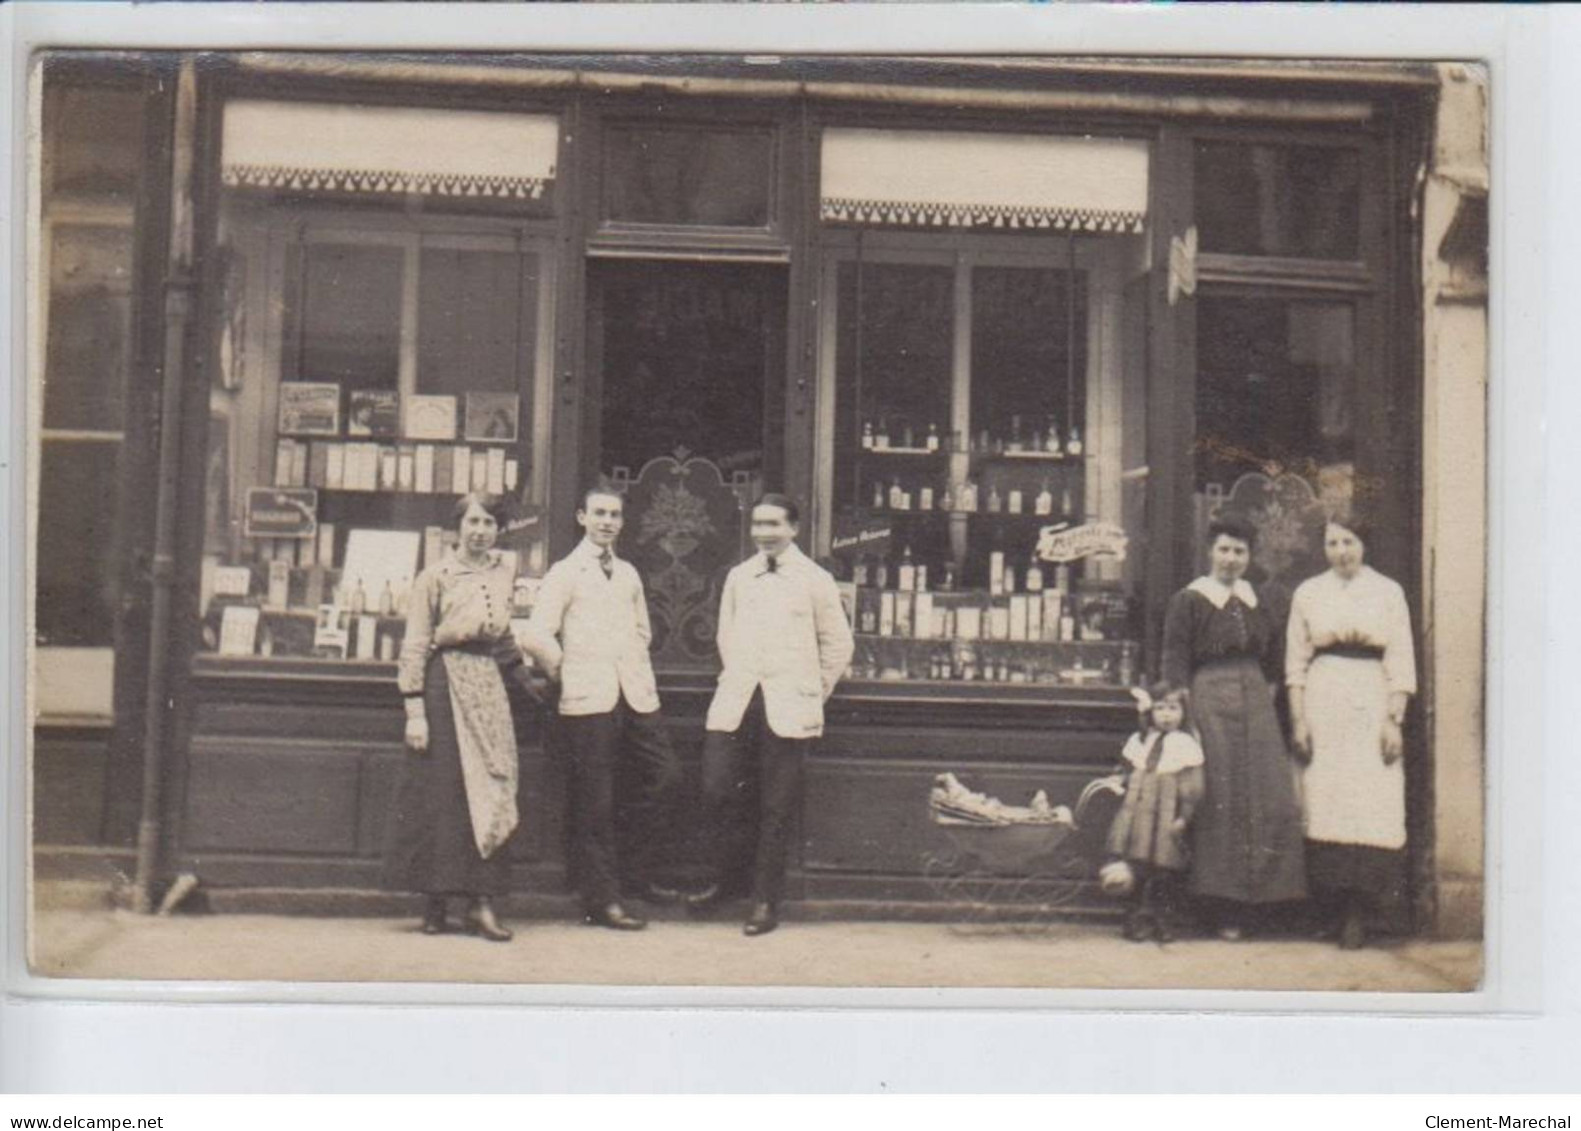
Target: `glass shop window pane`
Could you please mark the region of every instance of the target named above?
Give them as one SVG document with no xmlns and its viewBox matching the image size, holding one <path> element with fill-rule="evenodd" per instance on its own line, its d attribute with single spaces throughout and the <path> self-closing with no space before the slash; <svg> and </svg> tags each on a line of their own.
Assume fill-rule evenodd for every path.
<svg viewBox="0 0 1581 1131">
<path fill-rule="evenodd" d="M 1041 447 L 1050 427 L 1057 428 L 1062 442 L 1069 440 L 1072 425 L 1080 429 L 1085 419 L 1086 379 L 1086 294 L 1079 282 L 1072 296 L 1069 273 L 1050 269 L 1010 268 L 980 268 L 973 271 L 971 419 L 973 432 L 980 440 L 985 431 L 991 444 Z"/>
<path fill-rule="evenodd" d="M 629 223 L 765 228 L 770 224 L 773 136 L 770 130 L 713 130 L 641 127 L 610 127 L 605 138 L 605 219 Z"/>
<path fill-rule="evenodd" d="M 283 379 L 340 383 L 343 389 L 397 388 L 400 360 L 403 250 L 395 247 L 322 243 L 299 245 L 288 258 L 284 327 Z"/>
<path fill-rule="evenodd" d="M 420 262 L 419 283 L 417 388 L 420 393 L 461 395 L 467 392 L 516 392 L 522 388 L 522 372 L 530 372 L 534 346 L 536 305 L 536 258 L 503 251 L 477 251 L 424 248 Z M 530 419 L 521 417 L 522 434 L 530 434 Z"/>
<path fill-rule="evenodd" d="M 59 225 L 53 229 L 50 256 L 51 292 L 50 296 L 44 413 L 45 428 L 118 431 L 123 427 L 124 393 L 130 344 L 131 281 L 133 248 L 131 231 L 127 228 Z"/>
<path fill-rule="evenodd" d="M 43 183 L 47 194 L 131 205 L 143 149 L 143 96 L 139 91 L 85 86 L 68 86 L 46 79 L 44 96 L 45 148 L 43 160 Z"/>
<path fill-rule="evenodd" d="M 1355 455 L 1356 358 L 1354 308 L 1348 303 L 1258 298 L 1198 297 L 1197 487 L 1213 495 L 1230 493 L 1240 476 L 1277 467 L 1304 476 L 1323 494 L 1349 491 Z"/>
<path fill-rule="evenodd" d="M 116 485 L 121 444 L 117 441 L 46 440 L 42 441 L 39 489 L 38 553 L 36 634 L 40 646 L 111 646 L 119 591 L 117 572 L 119 564 Z"/>
<path fill-rule="evenodd" d="M 950 445 L 954 291 L 954 270 L 950 267 L 845 262 L 839 267 L 835 468 L 835 502 L 843 507 L 877 506 L 877 492 L 905 474 L 943 479 L 942 457 Z M 906 456 L 873 455 L 874 449 L 911 449 L 938 466 L 903 466 Z"/>
<path fill-rule="evenodd" d="M 1195 147 L 1195 207 L 1201 247 L 1204 252 L 1353 261 L 1360 257 L 1361 156 L 1358 150 L 1328 147 L 1252 145 L 1226 142 L 1203 142 Z"/>
</svg>

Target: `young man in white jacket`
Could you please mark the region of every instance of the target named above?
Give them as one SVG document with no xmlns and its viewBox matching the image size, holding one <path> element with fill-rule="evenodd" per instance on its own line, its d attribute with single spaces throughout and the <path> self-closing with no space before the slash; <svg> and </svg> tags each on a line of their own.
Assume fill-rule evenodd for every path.
<svg viewBox="0 0 1581 1131">
<path fill-rule="evenodd" d="M 581 543 L 548 571 L 537 597 L 530 624 L 528 647 L 548 677 L 560 684 L 559 712 L 568 755 L 576 875 L 588 922 L 622 930 L 642 929 L 647 922 L 620 904 L 621 878 L 616 849 L 614 790 L 617 760 L 622 756 L 641 760 L 646 790 L 637 814 L 643 825 L 631 841 L 646 857 L 629 863 L 634 879 L 655 890 L 648 866 L 656 844 L 674 815 L 682 771 L 664 727 L 650 655 L 651 629 L 643 584 L 634 566 L 613 554 L 624 521 L 622 496 L 610 485 L 599 484 L 587 489 L 575 517 L 586 533 Z"/>
<path fill-rule="evenodd" d="M 808 745 L 824 731 L 824 705 L 852 658 L 854 642 L 833 577 L 794 545 L 801 517 L 795 500 L 768 493 L 752 508 L 751 533 L 759 552 L 730 571 L 722 593 L 717 639 L 723 667 L 707 717 L 703 761 L 703 788 L 708 837 L 719 885 L 724 886 L 745 866 L 751 871 L 751 911 L 744 928 L 749 937 L 766 933 L 778 926 L 778 904 L 783 890 L 790 834 L 801 798 L 802 766 Z M 750 844 L 750 824 L 740 802 L 753 775 L 759 780 L 760 824 L 755 848 Z"/>
</svg>

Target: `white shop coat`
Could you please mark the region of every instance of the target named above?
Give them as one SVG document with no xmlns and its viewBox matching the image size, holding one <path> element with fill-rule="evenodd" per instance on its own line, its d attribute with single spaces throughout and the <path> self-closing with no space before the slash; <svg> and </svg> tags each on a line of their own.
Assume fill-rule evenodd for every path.
<svg viewBox="0 0 1581 1131">
<path fill-rule="evenodd" d="M 776 735 L 787 738 L 810 738 L 823 734 L 823 705 L 846 670 L 855 646 L 834 579 L 792 544 L 779 557 L 776 570 L 770 572 L 766 555 L 759 553 L 730 570 L 722 594 L 717 639 L 723 667 L 707 717 L 707 730 L 729 732 L 737 730 L 756 690 L 762 687 L 768 724 Z"/>
<path fill-rule="evenodd" d="M 612 556 L 612 577 L 606 577 L 599 560 L 600 550 L 585 538 L 573 551 L 550 568 L 540 588 L 529 625 L 527 648 L 548 672 L 559 668 L 561 688 L 559 714 L 576 717 L 613 711 L 622 695 L 633 712 L 648 714 L 660 707 L 650 655 L 651 628 L 642 581 L 631 563 Z"/>
</svg>

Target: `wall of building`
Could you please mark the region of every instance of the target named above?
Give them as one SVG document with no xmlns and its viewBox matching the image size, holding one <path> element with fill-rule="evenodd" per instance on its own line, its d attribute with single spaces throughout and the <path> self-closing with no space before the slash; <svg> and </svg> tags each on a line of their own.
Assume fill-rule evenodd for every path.
<svg viewBox="0 0 1581 1131">
<path fill-rule="evenodd" d="M 1449 64 L 1441 69 L 1441 94 L 1423 200 L 1424 360 L 1424 577 L 1428 580 L 1423 633 L 1428 695 L 1425 701 L 1433 775 L 1434 876 L 1437 896 L 1435 933 L 1453 937 L 1479 937 L 1482 931 L 1484 887 L 1486 533 L 1487 529 L 1486 448 L 1488 349 L 1487 329 L 1486 202 L 1488 188 L 1487 75 L 1474 68 Z"/>
</svg>

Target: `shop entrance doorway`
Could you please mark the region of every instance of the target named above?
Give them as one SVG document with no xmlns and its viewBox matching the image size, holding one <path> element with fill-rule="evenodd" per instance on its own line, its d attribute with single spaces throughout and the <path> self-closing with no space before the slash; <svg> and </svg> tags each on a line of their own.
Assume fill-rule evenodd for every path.
<svg viewBox="0 0 1581 1131">
<path fill-rule="evenodd" d="M 600 388 L 597 436 L 583 470 L 636 478 L 651 459 L 681 455 L 708 459 L 729 478 L 744 476 L 773 485 L 781 478 L 786 306 L 784 269 L 773 266 L 662 261 L 601 261 L 589 269 L 589 359 Z"/>
<path fill-rule="evenodd" d="M 626 498 L 626 527 L 620 550 L 644 576 L 654 633 L 653 656 L 660 669 L 714 670 L 718 596 L 726 572 L 749 552 L 745 516 L 752 499 L 765 490 L 783 490 L 786 273 L 782 266 L 625 260 L 594 262 L 588 272 L 589 371 L 596 393 L 583 436 L 582 479 L 602 474 L 619 484 Z"/>
</svg>

